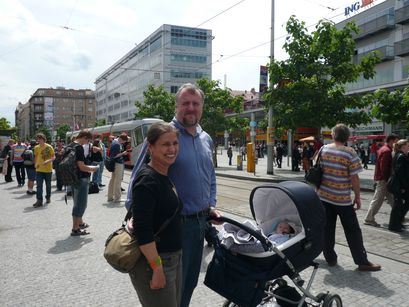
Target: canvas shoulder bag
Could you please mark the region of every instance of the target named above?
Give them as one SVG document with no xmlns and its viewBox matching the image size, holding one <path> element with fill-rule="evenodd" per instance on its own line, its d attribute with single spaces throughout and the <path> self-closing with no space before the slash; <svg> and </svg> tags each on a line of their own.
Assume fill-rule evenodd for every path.
<svg viewBox="0 0 409 307">
<path fill-rule="evenodd" d="M 319 151 L 315 165 L 310 168 L 305 175 L 305 179 L 307 182 L 312 184 L 319 188 L 320 185 L 322 180 L 322 173 L 321 158 L 321 154 L 324 147 L 325 146 L 322 146 Z"/>
<path fill-rule="evenodd" d="M 105 243 L 104 257 L 111 266 L 118 271 L 124 273 L 129 273 L 135 266 L 141 255 L 141 253 L 137 239 L 134 235 L 127 230 L 126 223 L 132 217 L 131 207 L 126 215 L 121 227 L 110 234 Z M 154 235 L 156 239 L 159 233 L 165 229 L 178 212 L 179 206 L 170 218 L 165 221 Z"/>
</svg>

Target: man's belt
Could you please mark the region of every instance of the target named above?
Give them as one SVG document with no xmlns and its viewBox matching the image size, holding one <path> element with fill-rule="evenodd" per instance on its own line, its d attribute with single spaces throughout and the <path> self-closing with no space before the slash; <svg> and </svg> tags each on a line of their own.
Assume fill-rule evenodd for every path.
<svg viewBox="0 0 409 307">
<path fill-rule="evenodd" d="M 209 214 L 209 208 L 207 208 L 203 210 L 192 214 L 187 215 L 183 215 L 184 218 L 194 218 L 207 217 Z"/>
</svg>

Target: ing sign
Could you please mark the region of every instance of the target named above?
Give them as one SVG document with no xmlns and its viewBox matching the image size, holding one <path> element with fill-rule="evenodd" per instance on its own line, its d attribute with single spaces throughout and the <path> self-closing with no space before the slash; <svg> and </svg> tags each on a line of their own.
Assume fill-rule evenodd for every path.
<svg viewBox="0 0 409 307">
<path fill-rule="evenodd" d="M 345 7 L 345 16 L 347 16 L 352 13 L 357 11 L 361 8 L 365 7 L 373 3 L 375 1 L 373 0 L 361 0 L 361 2 L 356 2 L 347 7 Z"/>
</svg>

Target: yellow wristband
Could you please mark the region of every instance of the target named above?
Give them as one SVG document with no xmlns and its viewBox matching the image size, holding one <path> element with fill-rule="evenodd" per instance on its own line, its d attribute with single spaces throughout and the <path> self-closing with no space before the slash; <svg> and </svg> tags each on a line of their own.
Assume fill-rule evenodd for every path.
<svg viewBox="0 0 409 307">
<path fill-rule="evenodd" d="M 161 266 L 162 264 L 162 260 L 160 256 L 157 257 L 153 260 L 149 262 L 149 264 L 152 270 L 153 270 Z"/>
</svg>

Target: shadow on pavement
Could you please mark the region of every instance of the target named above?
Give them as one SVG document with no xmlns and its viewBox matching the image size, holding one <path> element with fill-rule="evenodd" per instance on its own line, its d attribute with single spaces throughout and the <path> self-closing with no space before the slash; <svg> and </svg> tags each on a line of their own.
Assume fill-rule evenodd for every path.
<svg viewBox="0 0 409 307">
<path fill-rule="evenodd" d="M 24 208 L 23 213 L 30 213 L 36 211 L 44 210 L 47 209 L 47 205 L 43 205 L 43 206 L 35 208 L 32 206 Z"/>
<path fill-rule="evenodd" d="M 85 236 L 81 236 L 75 237 L 70 236 L 65 239 L 61 240 L 57 240 L 55 243 L 55 246 L 51 247 L 47 252 L 49 254 L 59 254 L 67 252 L 71 252 L 79 249 L 86 244 L 90 243 L 94 240 Z"/>
<path fill-rule="evenodd" d="M 13 198 L 16 199 L 24 199 L 31 198 L 35 199 L 35 195 L 29 195 L 25 193 L 23 194 L 20 195 L 20 196 Z M 19 193 L 13 193 L 16 194 L 21 194 Z"/>
<path fill-rule="evenodd" d="M 125 208 L 125 203 L 123 202 L 104 202 L 106 203 L 102 203 L 102 205 L 108 208 L 118 208 L 122 207 Z"/>
<path fill-rule="evenodd" d="M 347 288 L 367 294 L 380 297 L 387 298 L 393 296 L 395 293 L 395 291 L 386 287 L 377 277 L 376 274 L 379 272 L 360 272 L 356 270 L 346 270 L 340 265 L 333 267 L 329 267 L 323 264 L 322 268 L 328 269 L 328 274 L 324 275 L 323 284 L 330 285 L 336 288 Z"/>
</svg>

